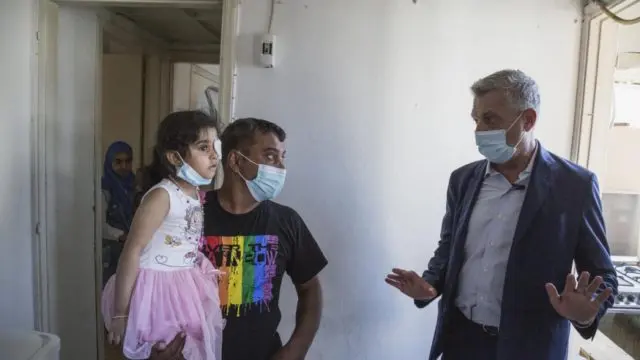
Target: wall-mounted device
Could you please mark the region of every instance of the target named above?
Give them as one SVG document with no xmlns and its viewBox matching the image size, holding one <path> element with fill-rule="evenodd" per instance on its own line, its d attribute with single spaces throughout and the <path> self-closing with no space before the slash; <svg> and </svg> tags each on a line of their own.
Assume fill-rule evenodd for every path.
<svg viewBox="0 0 640 360">
<path fill-rule="evenodd" d="M 265 34 L 261 36 L 259 43 L 258 56 L 259 54 L 259 63 L 262 67 L 267 68 L 273 68 L 275 65 L 275 36 L 271 34 Z"/>
</svg>

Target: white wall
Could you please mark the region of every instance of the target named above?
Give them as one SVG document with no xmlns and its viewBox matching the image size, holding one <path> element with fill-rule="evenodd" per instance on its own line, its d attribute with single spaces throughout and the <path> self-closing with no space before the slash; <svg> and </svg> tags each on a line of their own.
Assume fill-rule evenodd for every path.
<svg viewBox="0 0 640 360">
<path fill-rule="evenodd" d="M 220 72 L 220 65 L 216 64 L 196 64 L 196 65 L 212 74 L 212 75 L 219 76 Z"/>
<path fill-rule="evenodd" d="M 158 126 L 161 121 L 171 110 L 172 105 L 171 101 L 172 95 L 172 78 L 171 73 L 172 65 L 168 59 L 155 55 L 148 55 L 146 58 L 145 93 L 143 143 L 144 151 L 143 155 L 144 159 L 144 164 L 149 164 L 152 160 L 153 151 L 156 141 L 156 134 Z"/>
<path fill-rule="evenodd" d="M 31 145 L 30 141 L 32 61 L 35 7 L 32 1 L 18 0 L 3 0 L 0 6 L 0 47 L 2 55 L 0 59 L 0 134 L 0 151 L 4 156 L 0 179 L 0 290 L 0 328 L 33 329 L 34 323 L 32 242 L 31 225 Z"/>
<path fill-rule="evenodd" d="M 640 24 L 635 24 L 633 25 L 620 25 L 618 32 L 618 52 L 640 52 Z"/>
<path fill-rule="evenodd" d="M 47 235 L 50 255 L 49 298 L 52 310 L 51 331 L 59 335 L 62 342 L 60 359 L 78 360 L 95 359 L 97 352 L 97 331 L 102 329 L 97 327 L 96 271 L 100 262 L 96 262 L 96 249 L 102 249 L 96 242 L 95 209 L 101 212 L 101 205 L 95 201 L 98 192 L 95 187 L 103 157 L 100 152 L 101 134 L 95 129 L 100 129 L 99 114 L 99 87 L 100 35 L 98 17 L 93 9 L 62 6 L 59 10 L 57 42 L 57 97 L 55 114 L 47 114 L 46 146 L 47 150 Z"/>
<path fill-rule="evenodd" d="M 242 2 L 236 116 L 259 116 L 280 123 L 288 132 L 288 183 L 279 201 L 293 206 L 301 213 L 329 258 L 329 267 L 321 274 L 325 290 L 325 306 L 322 326 L 308 359 L 424 359 L 429 351 L 437 307 L 417 310 L 409 300 L 383 283 L 383 278 L 394 265 L 422 271 L 435 248 L 445 204 L 445 191 L 449 174 L 456 167 L 479 158 L 474 146 L 469 85 L 481 76 L 505 67 L 521 68 L 538 80 L 542 94 L 542 109 L 537 134 L 546 146 L 561 155 L 569 156 L 573 121 L 579 45 L 580 9 L 577 1 L 529 0 L 441 1 L 336 0 L 277 3 L 273 32 L 278 36 L 275 69 L 263 69 L 254 66 L 255 35 L 266 31 L 270 0 Z M 295 298 L 291 285 L 286 284 L 281 305 L 284 314 L 282 328 L 287 336 L 294 322 Z"/>
<path fill-rule="evenodd" d="M 173 66 L 173 86 L 172 107 L 173 111 L 193 109 L 208 109 L 208 103 L 206 99 L 205 90 L 210 86 L 219 86 L 219 66 L 211 64 L 175 63 Z M 217 99 L 212 99 L 217 106 Z"/>
<path fill-rule="evenodd" d="M 101 106 L 102 112 L 102 151 L 103 159 L 109 146 L 116 141 L 125 141 L 133 148 L 133 167 L 134 171 L 142 165 L 143 129 L 143 107 L 144 103 L 143 92 L 143 56 L 139 54 L 103 54 L 102 59 L 102 102 Z"/>
</svg>

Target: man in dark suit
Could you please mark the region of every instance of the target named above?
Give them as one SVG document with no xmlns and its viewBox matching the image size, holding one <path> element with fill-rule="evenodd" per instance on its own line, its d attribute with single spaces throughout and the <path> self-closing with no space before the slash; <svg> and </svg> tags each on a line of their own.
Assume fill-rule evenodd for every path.
<svg viewBox="0 0 640 360">
<path fill-rule="evenodd" d="M 611 305 L 618 287 L 606 239 L 598 181 L 593 173 L 546 150 L 534 137 L 533 130 L 538 117 L 540 98 L 535 81 L 519 70 L 502 70 L 479 80 L 471 87 L 474 97 L 472 117 L 476 125 L 475 137 L 479 152 L 487 159 L 466 165 L 454 171 L 450 177 L 440 242 L 422 277 L 412 271 L 394 268 L 385 281 L 413 299 L 420 309 L 441 295 L 438 318 L 429 360 L 435 360 L 442 354 L 444 360 L 565 360 L 571 323 L 585 339 L 594 337 L 600 319 Z M 574 260 L 580 274 L 577 280 L 572 269 Z"/>
</svg>

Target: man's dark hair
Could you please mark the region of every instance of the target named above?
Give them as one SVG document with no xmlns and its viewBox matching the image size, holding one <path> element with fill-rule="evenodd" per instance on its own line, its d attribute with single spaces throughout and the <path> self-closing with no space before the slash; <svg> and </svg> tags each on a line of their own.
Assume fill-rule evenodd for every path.
<svg viewBox="0 0 640 360">
<path fill-rule="evenodd" d="M 229 153 L 233 150 L 244 150 L 254 144 L 255 140 L 256 133 L 266 134 L 270 133 L 275 134 L 279 141 L 284 142 L 286 138 L 286 134 L 284 130 L 276 124 L 266 120 L 254 118 L 242 118 L 234 121 L 226 127 L 221 136 L 222 158 L 223 164 L 226 164 Z"/>
</svg>

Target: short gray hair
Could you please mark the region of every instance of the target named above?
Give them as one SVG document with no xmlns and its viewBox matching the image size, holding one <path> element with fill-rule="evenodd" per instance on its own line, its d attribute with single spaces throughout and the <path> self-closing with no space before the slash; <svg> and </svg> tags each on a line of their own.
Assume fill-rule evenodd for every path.
<svg viewBox="0 0 640 360">
<path fill-rule="evenodd" d="M 521 111 L 531 108 L 539 113 L 540 98 L 538 86 L 534 80 L 522 71 L 510 69 L 506 69 L 494 73 L 476 81 L 470 88 L 475 97 L 483 96 L 490 92 L 497 90 L 502 91 L 508 100 L 515 109 Z"/>
</svg>

